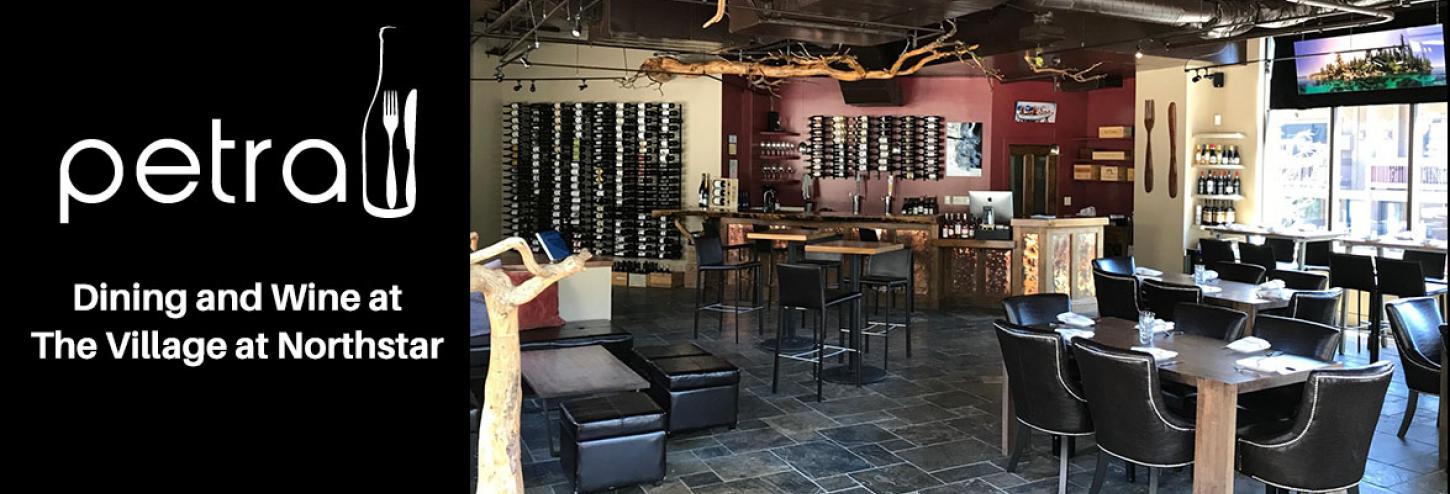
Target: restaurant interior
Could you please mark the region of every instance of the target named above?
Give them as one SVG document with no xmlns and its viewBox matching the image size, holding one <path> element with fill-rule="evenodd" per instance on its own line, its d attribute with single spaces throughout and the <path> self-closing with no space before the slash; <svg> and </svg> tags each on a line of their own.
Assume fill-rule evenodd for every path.
<svg viewBox="0 0 1450 494">
<path fill-rule="evenodd" d="M 1448 102 L 1441 0 L 471 0 L 471 233 L 470 394 L 471 492 L 786 493 L 1287 492 L 1446 493 L 1445 381 Z"/>
</svg>

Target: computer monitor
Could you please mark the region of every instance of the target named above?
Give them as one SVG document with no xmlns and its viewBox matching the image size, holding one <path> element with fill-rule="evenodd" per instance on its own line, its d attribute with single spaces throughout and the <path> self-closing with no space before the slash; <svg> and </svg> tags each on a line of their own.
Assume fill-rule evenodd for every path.
<svg viewBox="0 0 1450 494">
<path fill-rule="evenodd" d="M 552 262 L 557 262 L 566 258 L 571 254 L 571 250 L 568 244 L 557 230 L 544 230 L 536 233 L 537 238 L 545 253 Z"/>
<path fill-rule="evenodd" d="M 1009 191 L 969 191 L 970 213 L 985 222 L 987 208 L 990 208 L 992 220 L 996 224 L 1009 225 L 1013 216 L 1013 194 Z"/>
</svg>

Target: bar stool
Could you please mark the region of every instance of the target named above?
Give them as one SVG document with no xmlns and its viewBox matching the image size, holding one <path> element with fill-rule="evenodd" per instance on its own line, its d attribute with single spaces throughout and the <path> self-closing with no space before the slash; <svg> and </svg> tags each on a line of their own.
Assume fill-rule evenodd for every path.
<svg viewBox="0 0 1450 494">
<path fill-rule="evenodd" d="M 861 285 L 870 290 L 873 300 L 871 306 L 878 310 L 881 293 L 886 293 L 887 301 L 884 322 L 870 321 L 862 331 L 862 336 L 879 336 L 883 338 L 885 347 L 883 351 L 883 370 L 889 360 L 889 334 L 899 328 L 904 328 L 906 335 L 906 356 L 910 359 L 912 350 L 911 337 L 911 319 L 914 312 L 914 293 L 913 250 L 902 249 L 872 256 L 861 280 Z M 896 290 L 904 292 L 906 314 L 904 323 L 892 323 L 891 312 L 896 306 Z M 866 339 L 864 350 L 870 352 L 869 339 Z"/>
<path fill-rule="evenodd" d="M 1283 238 L 1265 238 L 1264 244 L 1270 248 L 1276 262 L 1293 265 L 1296 262 L 1297 244 L 1294 240 Z"/>
<path fill-rule="evenodd" d="M 1331 254 L 1333 254 L 1333 247 L 1334 241 L 1330 240 L 1320 241 L 1306 242 L 1304 246 L 1304 255 L 1301 261 L 1302 265 L 1300 269 L 1307 270 L 1327 271 L 1329 268 L 1329 259 Z"/>
<path fill-rule="evenodd" d="M 1257 245 L 1246 242 L 1238 244 L 1239 258 L 1241 263 L 1262 266 L 1265 272 L 1272 272 L 1278 268 L 1276 253 L 1268 244 Z"/>
<path fill-rule="evenodd" d="M 735 342 L 739 343 L 739 320 L 741 315 L 757 311 L 763 308 L 759 304 L 759 275 L 760 263 L 754 260 L 739 262 L 727 262 L 720 237 L 698 237 L 694 240 L 697 259 L 697 297 L 694 314 L 694 337 L 699 338 L 699 315 L 701 311 L 712 311 L 718 313 L 719 332 L 723 335 L 723 317 L 725 313 L 732 313 L 735 317 Z M 716 303 L 705 305 L 705 297 L 707 288 L 705 276 L 707 272 L 719 273 L 718 299 Z M 743 275 L 746 271 L 750 273 L 753 293 L 750 307 L 740 307 Z M 733 273 L 735 277 L 735 298 L 729 306 L 725 302 L 725 294 L 727 287 L 727 276 Z M 757 318 L 761 333 L 763 333 L 764 318 Z"/>
<path fill-rule="evenodd" d="M 1406 250 L 1403 254 L 1402 259 L 1406 261 L 1413 261 L 1417 262 L 1421 265 L 1425 279 L 1429 282 L 1445 284 L 1447 282 L 1446 275 L 1446 254 L 1440 253 L 1411 250 Z"/>
<path fill-rule="evenodd" d="M 1363 321 L 1361 293 L 1370 293 L 1372 307 L 1378 303 L 1378 285 L 1373 257 L 1348 254 L 1331 253 L 1328 258 L 1330 277 L 1330 286 L 1347 291 L 1352 289 L 1357 292 L 1354 297 L 1357 317 L 1354 327 L 1348 326 L 1347 311 L 1348 301 L 1340 305 L 1340 329 L 1344 331 L 1367 328 Z M 1342 338 L 1340 351 L 1342 355 L 1346 346 Z M 1357 341 L 1356 350 L 1361 348 Z"/>
<path fill-rule="evenodd" d="M 1235 262 L 1237 259 L 1232 247 L 1232 242 L 1221 240 L 1204 238 L 1199 241 L 1199 249 L 1201 253 L 1201 261 L 1206 266 L 1214 266 L 1221 262 Z"/>
<path fill-rule="evenodd" d="M 842 257 L 837 254 L 813 253 L 806 252 L 802 254 L 802 258 L 797 262 L 800 264 L 820 266 L 825 271 L 834 270 L 836 274 L 837 285 L 839 285 L 843 279 L 842 262 Z M 833 236 L 820 239 L 807 243 L 813 243 L 838 240 L 842 237 L 839 234 Z"/>
<path fill-rule="evenodd" d="M 1399 298 L 1426 297 L 1424 296 L 1439 298 L 1442 306 L 1447 291 L 1446 284 L 1427 282 L 1421 263 L 1413 260 L 1394 259 L 1383 257 L 1376 257 L 1377 274 L 1380 279 L 1379 288 L 1381 296 L 1390 295 Z"/>
<path fill-rule="evenodd" d="M 822 401 L 822 366 L 825 359 L 841 355 L 855 350 L 842 346 L 825 344 L 827 309 L 834 306 L 845 307 L 846 302 L 860 304 L 861 292 L 827 294 L 824 268 L 816 265 L 780 264 L 777 268 L 780 290 L 780 314 L 777 327 L 777 338 L 784 334 L 785 316 L 787 310 L 796 310 L 811 314 L 814 345 L 807 350 L 782 354 L 781 345 L 775 345 L 772 381 L 772 393 L 777 393 L 781 358 L 812 363 L 814 376 L 817 386 L 817 402 Z"/>
</svg>

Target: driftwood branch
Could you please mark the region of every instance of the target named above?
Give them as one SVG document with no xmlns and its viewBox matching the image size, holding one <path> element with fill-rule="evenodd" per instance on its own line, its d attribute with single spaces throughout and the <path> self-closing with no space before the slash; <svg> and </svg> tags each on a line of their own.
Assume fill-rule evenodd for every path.
<svg viewBox="0 0 1450 494">
<path fill-rule="evenodd" d="M 539 266 L 524 239 L 512 237 L 471 253 L 471 291 L 482 291 L 486 301 L 490 323 L 490 352 L 489 369 L 484 388 L 484 400 L 479 433 L 477 494 L 520 494 L 524 491 L 521 466 L 520 421 L 522 393 L 520 383 L 521 372 L 517 308 L 533 299 L 546 288 L 561 279 L 584 269 L 585 263 L 592 255 L 586 251 L 571 256 L 561 263 L 547 266 Z M 526 269 L 535 276 L 516 287 L 502 270 L 485 268 L 484 263 L 509 251 L 519 252 Z"/>
<path fill-rule="evenodd" d="M 717 0 L 716 12 L 714 16 L 708 20 L 703 24 L 702 28 L 707 28 L 723 19 L 726 12 L 726 4 L 727 0 Z"/>
<path fill-rule="evenodd" d="M 1023 57 L 1029 68 L 1036 74 L 1048 74 L 1068 78 L 1078 82 L 1085 82 L 1103 78 L 1106 74 L 1087 75 L 1091 72 L 1103 64 L 1100 62 L 1096 63 L 1084 69 L 1065 69 L 1048 67 L 1043 59 L 1029 50 L 1024 52 Z"/>
</svg>

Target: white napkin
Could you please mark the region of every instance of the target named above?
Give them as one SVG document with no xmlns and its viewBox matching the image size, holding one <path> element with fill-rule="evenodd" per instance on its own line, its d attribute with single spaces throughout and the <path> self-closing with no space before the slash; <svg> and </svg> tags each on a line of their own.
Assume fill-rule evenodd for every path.
<svg viewBox="0 0 1450 494">
<path fill-rule="evenodd" d="M 1290 298 L 1291 294 L 1285 291 L 1285 284 L 1283 280 L 1271 280 L 1258 285 L 1257 296 L 1264 298 L 1286 300 Z"/>
<path fill-rule="evenodd" d="M 1151 277 L 1161 277 L 1163 274 L 1163 272 L 1150 268 L 1146 267 L 1137 267 L 1135 270 L 1135 274 L 1142 276 Z"/>
<path fill-rule="evenodd" d="M 1241 353 L 1249 353 L 1261 351 L 1269 349 L 1272 345 L 1267 341 L 1260 338 L 1249 336 L 1237 340 L 1227 345 L 1230 350 Z"/>
<path fill-rule="evenodd" d="M 1199 285 L 1199 287 L 1203 293 L 1208 294 L 1221 292 L 1222 288 L 1217 286 L 1205 285 Z"/>
<path fill-rule="evenodd" d="M 1300 359 L 1286 358 L 1286 356 L 1261 356 L 1259 357 L 1248 357 L 1235 361 L 1238 366 L 1255 371 L 1267 373 L 1287 374 L 1319 367 L 1324 364 L 1307 363 Z"/>
<path fill-rule="evenodd" d="M 1056 330 L 1061 336 L 1070 340 L 1073 338 L 1093 338 L 1096 334 L 1092 331 L 1073 328 L 1057 328 Z"/>
<path fill-rule="evenodd" d="M 1172 359 L 1178 355 L 1178 352 L 1157 347 L 1133 346 L 1132 350 L 1151 354 L 1156 360 L 1163 361 Z"/>
<path fill-rule="evenodd" d="M 1258 285 L 1260 289 L 1280 289 L 1285 288 L 1285 281 L 1278 279 L 1273 279 Z"/>
<path fill-rule="evenodd" d="M 1203 281 L 1209 281 L 1213 280 L 1218 279 L 1219 275 L 1215 270 L 1205 270 L 1203 273 Z"/>
<path fill-rule="evenodd" d="M 1069 312 L 1065 312 L 1057 315 L 1057 320 L 1064 324 L 1077 327 L 1090 327 L 1094 325 L 1095 321 L 1085 316 Z"/>
</svg>

